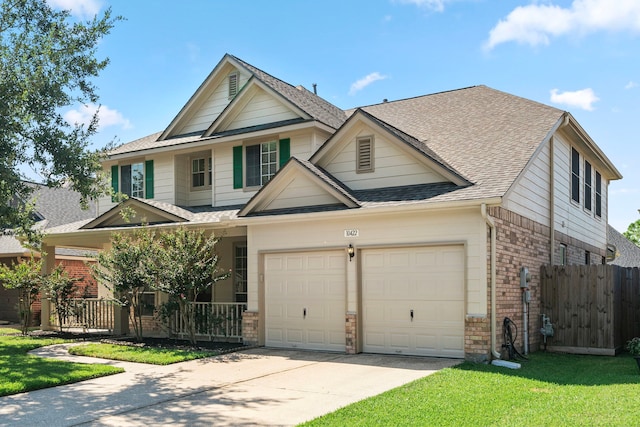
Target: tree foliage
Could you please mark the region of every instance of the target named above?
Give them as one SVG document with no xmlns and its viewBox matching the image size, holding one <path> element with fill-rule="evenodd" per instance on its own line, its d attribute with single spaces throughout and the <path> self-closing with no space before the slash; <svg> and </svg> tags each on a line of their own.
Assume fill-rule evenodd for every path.
<svg viewBox="0 0 640 427">
<path fill-rule="evenodd" d="M 80 279 L 70 277 L 61 263 L 48 275 L 43 278 L 42 288 L 47 294 L 47 298 L 53 305 L 52 314 L 57 315 L 59 330 L 62 331 L 64 322 L 69 316 L 73 314 L 73 298 L 77 291 L 77 287 L 76 282 Z"/>
<path fill-rule="evenodd" d="M 626 238 L 632 242 L 637 246 L 640 246 L 640 220 L 637 220 L 629 225 L 627 230 L 626 231 L 622 233 Z"/>
<path fill-rule="evenodd" d="M 97 264 L 92 265 L 92 272 L 97 281 L 107 287 L 129 312 L 129 317 L 133 326 L 136 339 L 141 340 L 143 331 L 142 320 L 142 314 L 144 302 L 143 295 L 145 291 L 155 290 L 158 274 L 158 245 L 155 233 L 143 227 L 127 234 L 117 232 L 112 235 L 111 248 L 98 254 Z"/>
<path fill-rule="evenodd" d="M 218 265 L 219 257 L 215 250 L 219 239 L 212 235 L 207 237 L 203 230 L 188 230 L 184 228 L 179 228 L 174 231 L 160 235 L 160 242 L 161 247 L 159 259 L 160 265 L 157 285 L 157 289 L 169 295 L 169 306 L 177 307 L 183 322 L 187 329 L 191 343 L 196 345 L 196 315 L 194 303 L 197 301 L 198 295 L 210 288 L 216 283 L 229 277 L 229 272 L 221 271 Z"/>
<path fill-rule="evenodd" d="M 13 263 L 9 266 L 4 264 L 0 264 L 0 284 L 6 289 L 11 289 L 18 290 L 19 294 L 19 307 L 18 305 L 22 334 L 26 335 L 31 324 L 32 316 L 32 305 L 36 300 L 44 279 L 41 274 L 42 268 L 42 259 L 36 259 L 32 256 L 31 258 L 19 261 L 18 263 Z"/>
<path fill-rule="evenodd" d="M 96 132 L 97 111 L 89 125 L 66 123 L 62 111 L 68 107 L 98 102 L 97 88 L 93 81 L 108 64 L 108 59 L 96 59 L 98 44 L 121 17 L 113 17 L 110 9 L 86 22 L 74 21 L 68 11 L 55 11 L 43 0 L 5 0 L 0 3 L 0 154 L 0 228 L 28 229 L 30 225 L 28 213 L 23 205 L 30 199 L 31 188 L 23 182 L 25 178 L 21 168 L 28 166 L 42 177 L 45 184 L 51 187 L 58 187 L 66 183 L 81 194 L 83 203 L 105 192 L 100 175 L 100 152 L 89 149 L 90 139 Z"/>
</svg>

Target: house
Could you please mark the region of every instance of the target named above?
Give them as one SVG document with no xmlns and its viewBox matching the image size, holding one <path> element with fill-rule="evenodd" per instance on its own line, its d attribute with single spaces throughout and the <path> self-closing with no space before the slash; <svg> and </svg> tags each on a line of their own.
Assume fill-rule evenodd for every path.
<svg viewBox="0 0 640 427">
<path fill-rule="evenodd" d="M 90 205 L 86 210 L 81 209 L 79 193 L 66 188 L 51 188 L 38 184 L 30 184 L 33 188 L 33 196 L 35 201 L 34 212 L 35 227 L 46 233 L 49 229 L 66 223 L 95 217 L 96 209 L 94 205 Z M 95 254 L 89 253 L 85 250 L 71 249 L 61 247 L 55 249 L 55 265 L 63 264 L 69 275 L 78 278 L 77 286 L 84 295 L 92 296 L 97 295 L 97 286 L 91 275 L 86 263 Z M 33 252 L 21 243 L 11 232 L 0 235 L 0 263 L 10 265 L 22 259 L 31 257 Z M 18 301 L 18 291 L 6 289 L 0 285 L 0 320 L 19 322 Z M 39 323 L 40 307 L 40 301 L 34 303 L 33 311 L 35 320 Z M 36 251 L 33 255 L 40 258 L 40 253 Z"/>
<path fill-rule="evenodd" d="M 303 87 L 290 85 L 227 53 L 164 130 L 114 149 L 103 165 L 111 173 L 113 189 L 131 196 L 119 205 L 107 198 L 100 200 L 98 217 L 53 228 L 45 241 L 48 246 L 101 249 L 109 244 L 110 233 L 146 222 L 160 231 L 181 225 L 206 229 L 224 238 L 220 250 L 223 267 L 233 269 L 234 275 L 205 298 L 212 301 L 247 304 L 242 319 L 243 342 L 273 347 L 453 357 L 480 361 L 499 356 L 502 343 L 502 320 L 508 316 L 524 331 L 522 277 L 529 295 L 527 329 L 537 331 L 540 326 L 540 265 L 602 263 L 607 249 L 607 192 L 609 182 L 622 176 L 570 113 L 481 85 L 343 111 Z M 118 212 L 129 206 L 137 212 L 131 224 L 124 223 Z M 542 337 L 531 332 L 526 343 L 537 349 Z M 523 333 L 516 344 L 523 346 Z"/>
</svg>

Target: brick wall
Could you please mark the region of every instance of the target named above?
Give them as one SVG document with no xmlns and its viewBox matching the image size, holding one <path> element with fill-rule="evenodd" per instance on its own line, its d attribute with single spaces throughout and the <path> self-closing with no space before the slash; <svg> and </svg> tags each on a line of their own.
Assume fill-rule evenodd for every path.
<svg viewBox="0 0 640 427">
<path fill-rule="evenodd" d="M 494 220 L 496 227 L 496 333 L 497 340 L 496 345 L 498 351 L 504 342 L 503 335 L 503 322 L 506 316 L 513 321 L 517 328 L 517 335 L 515 344 L 518 351 L 523 352 L 524 340 L 522 289 L 520 287 L 520 272 L 522 266 L 528 268 L 531 279 L 528 285 L 531 297 L 531 301 L 528 307 L 529 350 L 534 351 L 539 348 L 541 336 L 538 332 L 540 325 L 540 266 L 549 263 L 550 240 L 549 236 L 550 228 L 502 208 L 495 207 L 488 210 Z M 492 310 L 488 299 L 488 314 Z M 488 248 L 491 243 L 488 238 Z"/>
<path fill-rule="evenodd" d="M 90 264 L 94 263 L 94 261 L 87 263 L 83 260 L 69 259 L 64 259 L 60 260 L 56 260 L 56 266 L 62 264 L 65 270 L 70 277 L 76 278 L 80 279 L 76 283 L 77 291 L 76 293 L 77 297 L 93 298 L 97 298 L 98 294 L 98 289 L 97 284 L 91 273 Z"/>
<path fill-rule="evenodd" d="M 258 345 L 259 341 L 259 313 L 254 311 L 244 311 L 242 319 L 242 328 L 243 344 L 248 345 Z"/>
<path fill-rule="evenodd" d="M 357 330 L 357 314 L 353 313 L 347 313 L 345 318 L 346 348 L 346 354 L 355 354 L 358 352 L 357 343 L 357 339 L 358 335 Z"/>
</svg>

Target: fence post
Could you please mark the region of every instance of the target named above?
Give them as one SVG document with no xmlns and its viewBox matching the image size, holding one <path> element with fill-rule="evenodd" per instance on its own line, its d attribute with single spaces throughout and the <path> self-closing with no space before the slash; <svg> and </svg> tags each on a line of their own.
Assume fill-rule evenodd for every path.
<svg viewBox="0 0 640 427">
<path fill-rule="evenodd" d="M 114 335 L 128 335 L 129 331 L 129 318 L 128 313 L 129 307 L 118 304 L 112 304 L 113 308 L 114 316 Z"/>
</svg>

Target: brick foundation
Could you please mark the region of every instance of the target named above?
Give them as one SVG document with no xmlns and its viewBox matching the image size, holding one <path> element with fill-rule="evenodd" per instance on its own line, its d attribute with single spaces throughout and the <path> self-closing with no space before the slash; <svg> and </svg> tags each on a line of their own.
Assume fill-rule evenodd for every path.
<svg viewBox="0 0 640 427">
<path fill-rule="evenodd" d="M 345 320 L 346 346 L 346 354 L 355 354 L 358 352 L 357 339 L 358 335 L 357 330 L 357 313 L 347 313 Z"/>
<path fill-rule="evenodd" d="M 242 330 L 243 344 L 248 345 L 259 345 L 259 313 L 254 311 L 244 311 L 242 317 Z"/>
<path fill-rule="evenodd" d="M 486 362 L 489 357 L 488 347 L 487 343 L 490 343 L 490 320 L 485 317 L 468 317 L 465 321 L 465 359 L 476 362 Z"/>
</svg>

